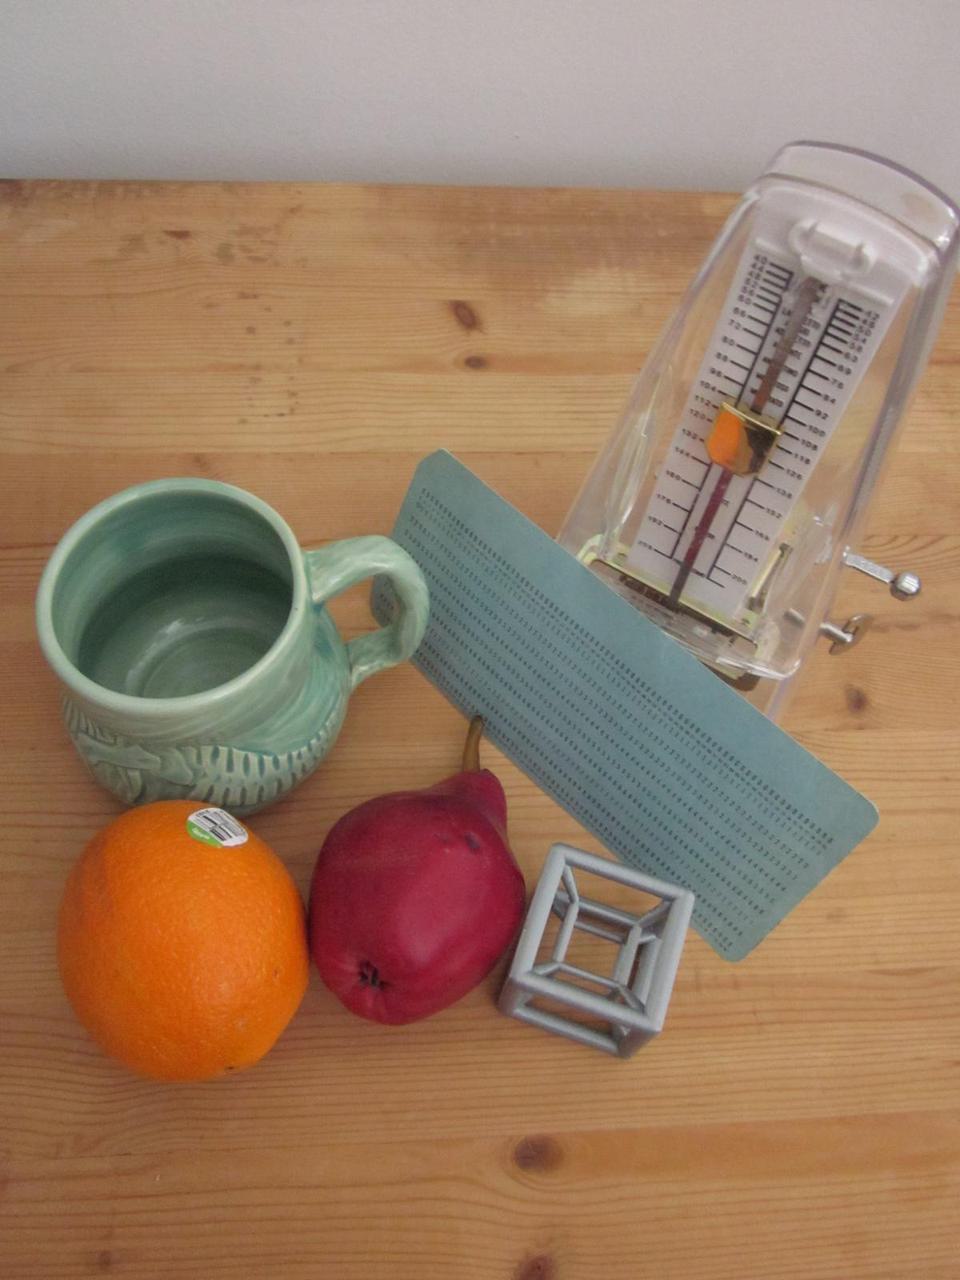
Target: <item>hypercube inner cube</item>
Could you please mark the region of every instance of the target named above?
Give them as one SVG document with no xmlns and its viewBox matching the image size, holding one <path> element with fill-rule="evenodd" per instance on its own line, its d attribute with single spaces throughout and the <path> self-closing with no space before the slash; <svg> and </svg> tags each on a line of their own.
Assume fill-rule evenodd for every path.
<svg viewBox="0 0 960 1280">
<path fill-rule="evenodd" d="M 501 1012 L 621 1057 L 627 1058 L 662 1029 L 694 901 L 692 892 L 663 882 L 606 859 L 558 842 L 551 847 L 534 893 L 499 1002 Z M 656 904 L 639 915 L 582 896 L 574 876 L 577 868 L 657 898 Z M 612 942 L 617 949 L 610 976 L 592 972 L 569 962 L 568 953 L 575 929 Z M 558 916 L 561 923 L 549 956 L 538 959 L 551 914 Z M 557 1007 L 590 1018 L 590 1025 L 558 1011 Z"/>
</svg>

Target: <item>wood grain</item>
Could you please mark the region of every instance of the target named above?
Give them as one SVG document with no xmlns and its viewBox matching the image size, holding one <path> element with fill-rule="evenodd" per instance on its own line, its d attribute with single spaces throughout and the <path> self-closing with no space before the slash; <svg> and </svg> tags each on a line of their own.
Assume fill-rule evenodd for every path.
<svg viewBox="0 0 960 1280">
<path fill-rule="evenodd" d="M 348 1017 L 317 980 L 280 1045 L 252 1072 L 209 1086 L 165 1087 L 131 1078 L 102 1057 L 76 1025 L 56 978 L 52 932 L 65 873 L 86 838 L 115 811 L 70 751 L 57 720 L 57 691 L 33 643 L 32 598 L 42 565 L 65 526 L 97 500 L 136 480 L 174 474 L 211 475 L 255 490 L 288 518 L 304 544 L 389 528 L 419 457 L 446 446 L 552 533 L 614 421 L 632 376 L 719 228 L 730 197 L 657 193 L 205 184 L 8 183 L 0 187 L 0 445 L 3 455 L 0 555 L 3 802 L 0 861 L 0 1271 L 5 1280 L 91 1276 L 495 1280 L 824 1280 L 948 1280 L 960 1255 L 960 953 L 958 656 L 960 300 L 955 296 L 890 471 L 875 501 L 864 551 L 923 574 L 924 595 L 900 605 L 866 582 L 846 582 L 836 612 L 874 611 L 875 633 L 842 660 L 818 652 L 790 710 L 789 728 L 881 806 L 880 828 L 740 966 L 727 965 L 691 936 L 664 1036 L 630 1064 L 614 1063 L 495 1015 L 497 976 L 444 1015 L 407 1029 L 378 1028 Z M 462 722 L 412 667 L 364 685 L 331 758 L 297 793 L 255 820 L 305 890 L 322 835 L 345 808 L 382 790 L 426 784 L 455 765 Z M 553 839 L 597 845 L 492 748 L 509 796 L 513 842 L 530 883 Z M 363 591 L 335 606 L 347 635 L 369 625 Z"/>
</svg>

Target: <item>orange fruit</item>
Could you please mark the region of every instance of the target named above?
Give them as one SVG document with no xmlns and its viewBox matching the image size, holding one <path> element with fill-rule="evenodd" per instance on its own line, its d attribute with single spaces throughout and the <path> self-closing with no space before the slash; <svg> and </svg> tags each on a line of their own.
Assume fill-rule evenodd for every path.
<svg viewBox="0 0 960 1280">
<path fill-rule="evenodd" d="M 76 1014 L 104 1051 L 138 1073 L 162 1080 L 205 1080 L 255 1063 L 271 1048 L 301 1003 L 309 975 L 304 905 L 287 870 L 269 846 L 235 819 L 196 818 L 197 813 L 219 814 L 194 801 L 160 801 L 124 813 L 90 840 L 68 878 L 59 916 L 58 959 L 64 987 Z M 233 823 L 233 839 L 222 845 L 224 819 Z"/>
</svg>

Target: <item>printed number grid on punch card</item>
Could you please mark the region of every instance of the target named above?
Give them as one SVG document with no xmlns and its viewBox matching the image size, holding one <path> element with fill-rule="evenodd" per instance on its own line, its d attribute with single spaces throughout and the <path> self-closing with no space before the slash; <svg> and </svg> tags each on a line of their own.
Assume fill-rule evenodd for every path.
<svg viewBox="0 0 960 1280">
<path fill-rule="evenodd" d="M 658 877 L 687 886 L 697 895 L 693 924 L 721 956 L 740 960 L 872 829 L 878 817 L 872 805 L 604 585 L 548 536 L 444 451 L 421 462 L 393 530 L 393 537 L 415 557 L 427 578 L 431 595 L 431 623 L 414 661 L 443 694 L 467 715 L 483 713 L 489 738 L 621 860 Z M 374 588 L 374 610 L 382 622 L 393 611 L 389 586 L 381 579 Z"/>
</svg>

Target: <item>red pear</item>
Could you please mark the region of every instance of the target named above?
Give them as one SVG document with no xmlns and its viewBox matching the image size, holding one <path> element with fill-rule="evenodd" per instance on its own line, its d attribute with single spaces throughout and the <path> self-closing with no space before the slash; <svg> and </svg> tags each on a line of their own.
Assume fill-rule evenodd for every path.
<svg viewBox="0 0 960 1280">
<path fill-rule="evenodd" d="M 479 767 L 478 745 L 484 722 L 478 717 L 471 722 L 461 772 L 425 790 L 392 793 L 369 800 L 344 815 L 329 832 L 317 860 L 310 893 L 311 950 L 323 980 L 349 1010 L 371 1020 L 398 1025 L 423 1018 L 450 1006 L 483 980 L 514 939 L 522 921 L 525 897 L 524 879 L 507 844 L 505 794 L 495 774 Z"/>
</svg>

